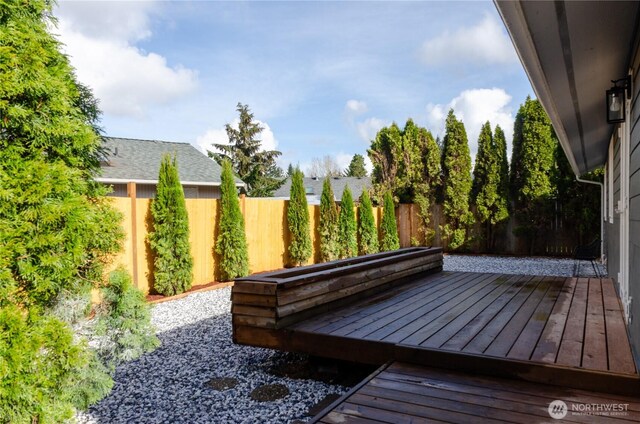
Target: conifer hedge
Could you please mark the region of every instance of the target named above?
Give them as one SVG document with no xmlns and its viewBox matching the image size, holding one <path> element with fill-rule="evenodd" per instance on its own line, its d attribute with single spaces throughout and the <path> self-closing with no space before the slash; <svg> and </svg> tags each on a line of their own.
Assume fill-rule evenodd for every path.
<svg viewBox="0 0 640 424">
<path fill-rule="evenodd" d="M 360 198 L 360 206 L 358 212 L 358 253 L 361 255 L 376 253 L 379 251 L 378 234 L 373 214 L 371 199 L 367 190 L 364 188 Z"/>
<path fill-rule="evenodd" d="M 329 176 L 323 183 L 323 188 L 321 196 L 320 209 L 319 233 L 320 237 L 320 257 L 322 261 L 332 261 L 339 257 L 340 250 L 338 234 L 338 210 L 331 185 Z"/>
<path fill-rule="evenodd" d="M 166 154 L 162 160 L 159 172 L 156 197 L 151 204 L 151 212 L 153 219 L 153 230 L 149 234 L 149 241 L 154 254 L 154 289 L 162 295 L 169 296 L 182 293 L 190 288 L 193 280 L 193 261 L 190 250 L 188 217 L 185 202 L 183 189 L 179 179 L 176 158 Z"/>
<path fill-rule="evenodd" d="M 293 173 L 290 194 L 290 199 L 287 211 L 287 219 L 290 236 L 288 251 L 289 251 L 289 261 L 291 265 L 295 266 L 304 264 L 310 257 L 312 253 L 312 249 L 308 208 L 303 180 L 303 174 L 298 168 Z"/>
<path fill-rule="evenodd" d="M 380 231 L 381 235 L 380 248 L 381 251 L 385 251 L 396 250 L 400 248 L 399 239 L 396 222 L 395 213 L 395 206 L 390 192 L 387 192 L 384 196 L 384 208 Z"/>
<path fill-rule="evenodd" d="M 238 277 L 246 276 L 250 273 L 249 269 L 248 248 L 246 240 L 244 217 L 241 212 L 231 164 L 227 159 L 222 162 L 220 213 L 219 224 L 219 233 L 216 243 L 215 251 L 220 257 L 220 263 L 219 267 L 222 280 L 231 280 Z"/>
<path fill-rule="evenodd" d="M 343 191 L 340 208 L 338 231 L 339 236 L 340 258 L 347 258 L 357 256 L 357 232 L 353 198 L 348 185 L 346 185 Z"/>
</svg>

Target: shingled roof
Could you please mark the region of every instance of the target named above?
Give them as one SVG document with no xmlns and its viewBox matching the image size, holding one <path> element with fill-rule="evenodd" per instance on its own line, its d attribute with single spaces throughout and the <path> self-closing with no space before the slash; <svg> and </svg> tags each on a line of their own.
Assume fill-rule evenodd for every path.
<svg viewBox="0 0 640 424">
<path fill-rule="evenodd" d="M 344 188 L 348 185 L 354 198 L 358 198 L 364 189 L 368 189 L 372 186 L 370 177 L 331 177 L 331 184 L 334 195 L 337 201 L 341 199 Z M 319 203 L 322 191 L 324 178 L 320 177 L 305 177 L 303 180 L 307 198 L 310 203 Z M 275 191 L 273 197 L 288 198 L 290 194 L 291 178 L 289 177 L 279 189 Z"/>
<path fill-rule="evenodd" d="M 140 183 L 157 183 L 159 169 L 162 157 L 167 153 L 176 155 L 180 179 L 183 184 L 217 186 L 221 184 L 221 167 L 214 161 L 198 150 L 193 145 L 186 143 L 107 137 L 103 137 L 104 156 L 101 161 L 101 174 L 97 181 L 107 183 L 135 182 Z M 236 185 L 244 185 L 240 179 L 236 178 Z"/>
</svg>

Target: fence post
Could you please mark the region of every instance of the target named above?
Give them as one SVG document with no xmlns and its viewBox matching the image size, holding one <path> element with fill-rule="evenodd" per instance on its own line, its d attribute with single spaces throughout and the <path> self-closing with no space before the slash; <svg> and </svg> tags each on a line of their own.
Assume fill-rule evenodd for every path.
<svg viewBox="0 0 640 424">
<path fill-rule="evenodd" d="M 127 195 L 131 200 L 131 230 L 132 256 L 132 270 L 134 286 L 137 288 L 139 287 L 138 282 L 138 263 L 137 240 L 137 203 L 136 182 L 127 182 Z"/>
</svg>

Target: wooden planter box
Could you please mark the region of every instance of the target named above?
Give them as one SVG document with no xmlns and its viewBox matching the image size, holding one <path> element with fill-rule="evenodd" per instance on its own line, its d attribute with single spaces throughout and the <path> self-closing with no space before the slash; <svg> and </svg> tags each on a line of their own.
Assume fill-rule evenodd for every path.
<svg viewBox="0 0 640 424">
<path fill-rule="evenodd" d="M 272 347 L 274 343 L 267 341 L 274 334 L 274 330 L 279 330 L 310 317 L 384 290 L 389 287 L 409 281 L 417 274 L 442 271 L 442 248 L 415 247 L 295 268 L 253 275 L 248 277 L 236 279 L 232 291 L 233 337 L 235 343 Z M 260 336 L 261 330 L 266 330 L 264 340 Z"/>
</svg>

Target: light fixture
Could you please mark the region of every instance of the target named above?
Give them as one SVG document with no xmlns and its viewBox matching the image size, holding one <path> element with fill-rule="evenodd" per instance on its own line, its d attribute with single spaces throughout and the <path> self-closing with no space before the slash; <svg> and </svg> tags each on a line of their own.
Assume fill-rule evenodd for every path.
<svg viewBox="0 0 640 424">
<path fill-rule="evenodd" d="M 626 115 L 626 97 L 631 87 L 631 80 L 629 76 L 621 79 L 611 81 L 614 85 L 613 87 L 606 91 L 607 117 L 607 122 L 611 124 L 616 123 L 624 122 Z"/>
</svg>

